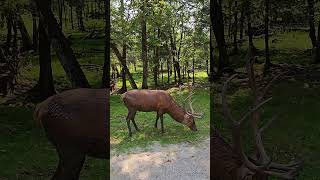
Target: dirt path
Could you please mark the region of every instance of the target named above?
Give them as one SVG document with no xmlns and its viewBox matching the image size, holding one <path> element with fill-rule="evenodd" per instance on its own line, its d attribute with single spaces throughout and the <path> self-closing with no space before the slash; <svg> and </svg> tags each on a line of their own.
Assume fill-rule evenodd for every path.
<svg viewBox="0 0 320 180">
<path fill-rule="evenodd" d="M 147 152 L 141 149 L 133 151 L 128 154 L 123 154 L 117 155 L 115 151 L 111 153 L 111 179 L 114 180 L 173 180 L 171 179 L 180 180 L 209 180 L 210 176 L 210 143 L 209 138 L 201 141 L 196 144 L 184 143 L 173 145 L 161 145 L 157 143 L 149 147 Z"/>
</svg>

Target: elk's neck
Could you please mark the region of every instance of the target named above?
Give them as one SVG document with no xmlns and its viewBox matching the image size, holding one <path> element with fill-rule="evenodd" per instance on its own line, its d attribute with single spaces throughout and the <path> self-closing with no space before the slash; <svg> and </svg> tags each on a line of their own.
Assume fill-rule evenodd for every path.
<svg viewBox="0 0 320 180">
<path fill-rule="evenodd" d="M 182 108 L 174 101 L 172 101 L 171 104 L 170 108 L 168 110 L 168 114 L 174 119 L 179 122 L 182 122 L 184 119 L 185 112 L 183 108 Z"/>
</svg>

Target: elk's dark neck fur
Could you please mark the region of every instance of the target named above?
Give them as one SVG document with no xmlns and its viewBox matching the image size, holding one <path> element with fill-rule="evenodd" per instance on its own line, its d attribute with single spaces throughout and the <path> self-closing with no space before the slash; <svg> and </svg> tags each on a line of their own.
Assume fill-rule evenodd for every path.
<svg viewBox="0 0 320 180">
<path fill-rule="evenodd" d="M 176 101 L 172 100 L 170 104 L 171 104 L 169 109 L 168 110 L 168 114 L 174 119 L 179 122 L 183 122 L 184 118 L 185 113 L 186 114 L 185 110 L 178 105 Z"/>
</svg>

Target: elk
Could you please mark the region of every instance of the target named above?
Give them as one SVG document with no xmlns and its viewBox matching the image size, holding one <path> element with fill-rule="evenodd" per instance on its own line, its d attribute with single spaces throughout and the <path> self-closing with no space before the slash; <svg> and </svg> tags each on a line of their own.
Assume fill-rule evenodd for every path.
<svg viewBox="0 0 320 180">
<path fill-rule="evenodd" d="M 251 56 L 248 57 L 247 70 L 249 78 L 249 84 L 254 96 L 254 103 L 252 108 L 247 112 L 238 120 L 234 119 L 228 106 L 226 95 L 228 84 L 238 75 L 233 75 L 224 83 L 221 94 L 222 98 L 222 110 L 225 119 L 231 123 L 232 127 L 232 139 L 233 145 L 231 146 L 224 140 L 215 127 L 212 128 L 211 143 L 212 141 L 211 161 L 213 164 L 213 179 L 218 180 L 267 180 L 270 175 L 282 179 L 294 179 L 302 167 L 303 162 L 299 161 L 288 164 L 281 164 L 273 162 L 266 152 L 263 145 L 262 138 L 262 134 L 271 124 L 277 117 L 277 114 L 261 127 L 259 125 L 261 115 L 260 108 L 273 98 L 264 98 L 272 85 L 283 73 L 276 76 L 259 92 L 256 82 L 253 70 L 253 64 Z M 254 140 L 256 149 L 256 153 L 254 157 L 248 157 L 245 153 L 242 147 L 242 140 L 241 128 L 248 118 L 251 120 L 251 126 L 253 130 Z M 250 55 L 250 49 L 248 53 Z"/>
<path fill-rule="evenodd" d="M 131 90 L 123 94 L 123 101 L 128 110 L 128 114 L 126 119 L 129 132 L 129 136 L 133 136 L 132 135 L 130 123 L 131 120 L 136 130 L 139 131 L 139 130 L 134 119 L 137 111 L 148 112 L 156 112 L 157 114 L 156 121 L 154 126 L 157 128 L 158 121 L 159 117 L 161 121 L 161 132 L 164 133 L 163 119 L 163 115 L 166 113 L 170 115 L 174 120 L 187 126 L 193 131 L 197 131 L 196 125 L 194 119 L 195 118 L 201 118 L 203 114 L 199 114 L 195 113 L 192 107 L 192 102 L 189 102 L 189 106 L 191 107 L 191 112 L 189 112 L 185 109 L 181 108 L 172 96 L 168 92 L 161 90 Z M 190 99 L 193 94 L 190 90 L 190 93 L 187 99 Z"/>
<path fill-rule="evenodd" d="M 38 124 L 42 126 L 45 130 L 46 135 L 49 140 L 55 147 L 59 157 L 59 163 L 52 180 L 75 180 L 79 179 L 79 175 L 86 157 L 87 155 L 96 158 L 106 159 L 108 146 L 107 132 L 108 120 L 109 116 L 108 112 L 109 106 L 108 100 L 109 89 L 86 89 L 81 89 L 69 90 L 59 94 L 50 97 L 37 105 L 34 114 L 34 118 Z"/>
</svg>

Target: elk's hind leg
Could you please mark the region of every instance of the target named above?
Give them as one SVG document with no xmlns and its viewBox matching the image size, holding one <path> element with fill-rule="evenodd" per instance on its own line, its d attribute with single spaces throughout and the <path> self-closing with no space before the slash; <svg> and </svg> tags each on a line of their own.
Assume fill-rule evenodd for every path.
<svg viewBox="0 0 320 180">
<path fill-rule="evenodd" d="M 81 152 L 77 147 L 73 147 L 61 145 L 62 146 L 56 146 L 59 156 L 59 164 L 57 169 L 53 177 L 52 176 L 52 180 L 78 180 L 79 178 L 80 172 L 82 168 L 83 164 L 85 160 L 85 153 Z"/>
<path fill-rule="evenodd" d="M 140 131 L 137 125 L 136 126 L 135 118 L 134 120 L 136 113 L 136 111 L 134 111 L 132 115 L 132 118 L 131 118 L 134 126 L 136 130 L 136 131 Z"/>
<path fill-rule="evenodd" d="M 129 136 L 132 136 L 132 133 L 130 124 L 130 120 L 132 116 L 132 111 L 129 110 L 128 114 L 126 119 L 129 133 Z"/>
<path fill-rule="evenodd" d="M 163 114 L 160 115 L 161 123 L 161 132 L 164 133 L 163 119 Z"/>
</svg>

